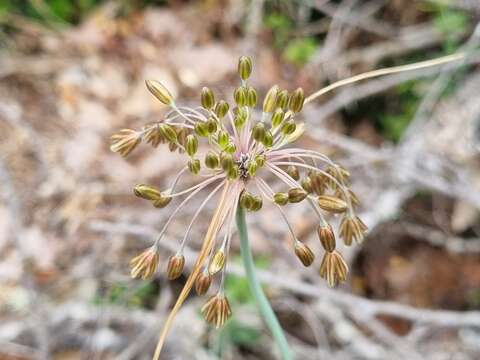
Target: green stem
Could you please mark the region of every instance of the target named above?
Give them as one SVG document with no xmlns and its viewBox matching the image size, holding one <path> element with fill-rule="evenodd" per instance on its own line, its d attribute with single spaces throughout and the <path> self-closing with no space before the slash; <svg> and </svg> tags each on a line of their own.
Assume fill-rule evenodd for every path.
<svg viewBox="0 0 480 360">
<path fill-rule="evenodd" d="M 243 261 L 249 285 L 252 293 L 258 305 L 261 315 L 269 328 L 277 344 L 280 351 L 281 357 L 284 360 L 292 360 L 292 355 L 284 333 L 263 291 L 260 283 L 256 275 L 255 267 L 249 242 L 244 210 L 239 205 L 236 214 L 236 221 L 240 239 L 241 256 Z"/>
</svg>

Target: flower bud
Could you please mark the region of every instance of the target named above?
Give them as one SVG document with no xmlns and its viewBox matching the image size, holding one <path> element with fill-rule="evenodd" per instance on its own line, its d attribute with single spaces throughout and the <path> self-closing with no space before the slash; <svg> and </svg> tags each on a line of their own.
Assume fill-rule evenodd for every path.
<svg viewBox="0 0 480 360">
<path fill-rule="evenodd" d="M 145 82 L 148 90 L 161 102 L 166 105 L 171 105 L 174 103 L 173 98 L 169 91 L 159 82 L 154 80 L 146 80 Z"/>
<path fill-rule="evenodd" d="M 271 132 L 270 131 L 266 131 L 264 137 L 262 141 L 262 143 L 266 148 L 270 148 L 273 144 L 273 136 Z"/>
<path fill-rule="evenodd" d="M 212 282 L 212 276 L 206 271 L 204 271 L 197 276 L 195 283 L 195 289 L 198 295 L 204 295 L 208 290 Z"/>
<path fill-rule="evenodd" d="M 275 203 L 282 206 L 287 204 L 289 200 L 289 197 L 287 193 L 279 192 L 280 193 L 275 193 L 273 197 Z"/>
<path fill-rule="evenodd" d="M 256 164 L 257 162 L 258 167 L 263 167 L 265 164 L 266 160 L 266 156 L 264 155 L 257 155 L 255 158 Z"/>
<path fill-rule="evenodd" d="M 147 200 L 156 200 L 160 198 L 161 194 L 159 190 L 155 187 L 143 184 L 139 184 L 134 187 L 133 191 L 136 196 Z"/>
<path fill-rule="evenodd" d="M 231 154 L 223 153 L 222 152 L 220 159 L 221 166 L 224 171 L 228 172 L 235 164 L 233 158 Z"/>
<path fill-rule="evenodd" d="M 251 206 L 250 211 L 255 211 L 255 212 L 260 210 L 261 209 L 263 205 L 263 201 L 261 197 L 259 196 L 254 196 L 253 201 L 252 208 Z"/>
<path fill-rule="evenodd" d="M 190 171 L 191 172 L 194 174 L 198 174 L 200 170 L 201 166 L 200 161 L 199 159 L 193 159 L 193 158 L 187 162 L 189 163 L 187 164 Z"/>
<path fill-rule="evenodd" d="M 202 121 L 197 121 L 194 126 L 194 130 L 196 134 L 202 137 L 206 137 L 209 135 L 207 123 Z"/>
<path fill-rule="evenodd" d="M 238 73 L 241 79 L 246 81 L 249 77 L 252 71 L 252 61 L 250 57 L 246 56 L 242 56 L 239 58 L 238 67 Z"/>
<path fill-rule="evenodd" d="M 319 225 L 317 229 L 318 236 L 323 248 L 327 251 L 330 252 L 334 251 L 336 246 L 336 242 L 334 233 L 332 228 L 330 224 L 325 224 L 327 225 Z"/>
<path fill-rule="evenodd" d="M 258 167 L 257 162 L 254 160 L 250 160 L 248 163 L 247 171 L 249 176 L 252 177 L 254 177 L 257 171 Z"/>
<path fill-rule="evenodd" d="M 182 274 L 185 262 L 185 257 L 181 254 L 177 254 L 175 255 L 170 257 L 168 262 L 167 271 L 167 279 L 172 280 L 176 279 Z"/>
<path fill-rule="evenodd" d="M 218 249 L 215 253 L 209 265 L 208 270 L 209 274 L 213 276 L 223 269 L 226 260 L 225 253 L 223 249 Z"/>
<path fill-rule="evenodd" d="M 172 198 L 173 197 L 162 195 L 160 198 L 153 201 L 153 206 L 157 208 L 163 208 L 165 207 L 171 202 Z"/>
<path fill-rule="evenodd" d="M 240 201 L 239 202 L 241 207 L 247 210 L 250 210 L 252 207 L 254 203 L 254 196 L 250 193 L 247 191 L 243 191 L 240 197 Z"/>
<path fill-rule="evenodd" d="M 291 111 L 295 113 L 297 113 L 301 111 L 302 110 L 305 98 L 303 89 L 298 87 L 295 91 L 290 94 L 289 99 L 288 106 Z"/>
<path fill-rule="evenodd" d="M 207 130 L 209 134 L 212 134 L 216 132 L 217 130 L 217 121 L 212 117 L 211 117 L 207 120 L 206 124 Z"/>
<path fill-rule="evenodd" d="M 240 113 L 239 113 L 235 116 L 234 120 L 234 124 L 237 129 L 241 129 L 246 123 L 247 121 L 247 117 Z"/>
<path fill-rule="evenodd" d="M 281 108 L 277 108 L 273 114 L 271 119 L 272 127 L 274 127 L 274 128 L 280 125 L 282 122 L 284 118 L 284 113 L 282 109 Z"/>
<path fill-rule="evenodd" d="M 214 111 L 218 118 L 221 119 L 226 115 L 229 109 L 229 105 L 226 101 L 222 100 L 220 100 L 215 106 L 215 107 Z"/>
<path fill-rule="evenodd" d="M 289 135 L 293 133 L 296 129 L 296 125 L 293 119 L 290 119 L 283 124 L 281 128 L 281 131 L 283 135 Z"/>
<path fill-rule="evenodd" d="M 177 134 L 173 127 L 167 124 L 164 123 L 159 125 L 159 130 L 163 137 L 167 139 L 169 141 L 173 143 L 176 143 L 177 141 Z"/>
<path fill-rule="evenodd" d="M 203 87 L 201 91 L 201 106 L 208 110 L 212 108 L 215 104 L 215 100 L 213 92 L 210 88 L 206 87 Z"/>
<path fill-rule="evenodd" d="M 262 142 L 265 136 L 266 130 L 264 124 L 261 122 L 259 122 L 253 127 L 252 131 L 252 135 L 255 141 L 260 142 Z"/>
<path fill-rule="evenodd" d="M 326 195 L 320 195 L 317 201 L 320 208 L 326 211 L 333 213 L 342 213 L 346 211 L 347 209 L 347 204 L 345 201 L 334 196 Z"/>
<path fill-rule="evenodd" d="M 252 87 L 249 87 L 247 91 L 247 101 L 246 105 L 253 108 L 257 103 L 257 94 L 256 90 Z"/>
<path fill-rule="evenodd" d="M 301 182 L 301 185 L 304 190 L 308 193 L 312 193 L 313 192 L 313 188 L 311 178 L 307 176 L 308 177 L 303 178 Z"/>
<path fill-rule="evenodd" d="M 241 86 L 235 89 L 233 94 L 236 104 L 240 107 L 247 105 L 247 90 L 245 87 Z"/>
<path fill-rule="evenodd" d="M 216 153 L 212 151 L 210 151 L 206 154 L 205 159 L 205 164 L 208 168 L 213 169 L 217 168 L 219 164 L 219 159 Z"/>
<path fill-rule="evenodd" d="M 189 134 L 189 130 L 187 128 L 183 127 L 177 129 L 177 142 L 184 147 L 186 146 L 186 139 Z"/>
<path fill-rule="evenodd" d="M 294 250 L 296 255 L 301 262 L 306 267 L 310 266 L 313 263 L 314 259 L 314 255 L 310 248 L 308 246 L 297 240 L 295 243 L 295 248 Z"/>
<path fill-rule="evenodd" d="M 235 153 L 236 149 L 236 145 L 234 143 L 230 142 L 225 146 L 224 151 L 230 154 L 231 154 Z"/>
<path fill-rule="evenodd" d="M 296 181 L 298 181 L 300 177 L 300 175 L 297 167 L 292 165 L 289 165 L 286 171 L 288 175 Z"/>
<path fill-rule="evenodd" d="M 233 165 L 227 172 L 227 178 L 230 180 L 234 180 L 238 179 L 239 175 L 239 169 L 237 165 Z"/>
<path fill-rule="evenodd" d="M 278 86 L 276 85 L 275 85 L 270 88 L 265 97 L 263 104 L 263 112 L 266 113 L 270 113 L 274 111 L 275 109 L 276 100 L 279 90 Z"/>
<path fill-rule="evenodd" d="M 287 108 L 289 98 L 287 90 L 283 90 L 278 93 L 276 101 L 276 106 L 277 110 L 279 108 L 283 110 Z"/>
<path fill-rule="evenodd" d="M 304 189 L 300 188 L 293 188 L 288 190 L 288 198 L 290 203 L 297 203 L 302 201 L 306 198 L 308 194 Z"/>
<path fill-rule="evenodd" d="M 186 139 L 186 144 L 185 146 L 187 154 L 191 157 L 195 155 L 198 149 L 198 139 L 193 135 L 188 135 Z"/>
<path fill-rule="evenodd" d="M 317 195 L 322 195 L 325 190 L 326 186 L 326 183 L 325 178 L 323 174 L 317 171 L 314 171 L 310 172 L 309 177 L 311 181 L 312 189 Z"/>
<path fill-rule="evenodd" d="M 217 142 L 220 147 L 220 148 L 224 149 L 229 143 L 230 137 L 228 133 L 222 130 L 220 130 L 217 136 Z"/>
</svg>

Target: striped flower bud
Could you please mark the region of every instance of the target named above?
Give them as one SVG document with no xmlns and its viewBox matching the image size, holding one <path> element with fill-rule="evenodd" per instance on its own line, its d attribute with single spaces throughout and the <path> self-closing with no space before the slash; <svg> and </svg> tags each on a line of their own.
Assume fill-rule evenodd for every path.
<svg viewBox="0 0 480 360">
<path fill-rule="evenodd" d="M 248 163 L 247 171 L 249 176 L 252 177 L 254 177 L 257 171 L 258 167 L 257 162 L 254 160 L 250 160 Z"/>
<path fill-rule="evenodd" d="M 238 73 L 241 79 L 246 81 L 249 77 L 252 71 L 252 61 L 250 57 L 246 56 L 242 56 L 239 58 L 238 67 Z"/>
<path fill-rule="evenodd" d="M 277 108 L 273 114 L 271 119 L 272 127 L 276 128 L 277 127 L 281 124 L 284 118 L 284 113 L 282 109 L 281 108 Z"/>
<path fill-rule="evenodd" d="M 148 185 L 142 184 L 138 184 L 134 187 L 133 191 L 136 196 L 140 198 L 153 201 L 158 199 L 162 196 L 160 192 L 156 187 Z"/>
<path fill-rule="evenodd" d="M 320 195 L 318 198 L 317 202 L 320 208 L 326 211 L 333 213 L 342 213 L 346 211 L 347 209 L 347 204 L 345 201 L 334 196 L 328 195 Z"/>
<path fill-rule="evenodd" d="M 247 91 L 247 98 L 246 105 L 253 108 L 257 103 L 257 94 L 256 90 L 252 87 L 249 87 Z"/>
<path fill-rule="evenodd" d="M 198 174 L 200 170 L 201 166 L 200 161 L 199 159 L 193 159 L 193 158 L 189 160 L 187 165 L 191 173 L 196 174 Z"/>
<path fill-rule="evenodd" d="M 226 115 L 229 109 L 229 105 L 226 101 L 222 100 L 221 100 L 217 103 L 216 103 L 214 111 L 218 118 L 221 119 Z"/>
<path fill-rule="evenodd" d="M 228 301 L 223 292 L 219 292 L 218 294 L 210 298 L 207 302 L 202 308 L 201 311 L 205 319 L 209 324 L 213 325 L 217 328 L 222 327 L 225 323 L 232 315 L 231 309 Z"/>
<path fill-rule="evenodd" d="M 217 142 L 220 147 L 220 148 L 224 149 L 229 143 L 230 137 L 228 133 L 222 130 L 221 129 L 218 133 L 217 138 Z"/>
<path fill-rule="evenodd" d="M 159 82 L 154 80 L 146 80 L 145 82 L 148 90 L 161 102 L 166 105 L 171 105 L 174 103 L 173 98 L 169 91 L 167 90 L 165 86 Z"/>
<path fill-rule="evenodd" d="M 287 169 L 286 171 L 288 175 L 296 181 L 298 181 L 300 178 L 300 176 L 298 168 L 296 166 L 290 165 Z"/>
<path fill-rule="evenodd" d="M 194 126 L 194 130 L 197 135 L 202 137 L 206 137 L 209 135 L 208 126 L 206 122 L 201 121 L 197 121 Z"/>
<path fill-rule="evenodd" d="M 265 136 L 266 131 L 265 126 L 262 122 L 258 122 L 253 128 L 252 131 L 252 135 L 255 141 L 260 142 L 262 142 Z"/>
<path fill-rule="evenodd" d="M 212 134 L 216 132 L 217 130 L 217 121 L 212 117 L 211 117 L 207 120 L 206 125 L 206 127 L 209 134 Z"/>
<path fill-rule="evenodd" d="M 169 142 L 168 147 L 170 152 L 173 152 L 177 150 L 178 148 L 178 147 L 177 143 L 171 142 Z"/>
<path fill-rule="evenodd" d="M 205 159 L 205 166 L 206 164 L 207 168 L 214 169 L 218 167 L 219 165 L 219 159 L 216 153 L 212 151 L 210 151 L 206 154 Z"/>
<path fill-rule="evenodd" d="M 313 171 L 309 173 L 309 177 L 311 181 L 312 189 L 317 195 L 322 195 L 326 189 L 326 185 L 325 178 L 323 174 L 317 171 Z"/>
<path fill-rule="evenodd" d="M 257 155 L 255 158 L 256 164 L 257 162 L 258 167 L 263 167 L 265 164 L 266 160 L 266 156 L 264 155 Z"/>
<path fill-rule="evenodd" d="M 247 121 L 247 117 L 240 113 L 239 113 L 235 116 L 234 120 L 234 124 L 237 129 L 241 129 L 245 125 Z"/>
<path fill-rule="evenodd" d="M 297 257 L 302 263 L 305 267 L 306 267 L 310 266 L 313 262 L 315 257 L 313 253 L 309 247 L 301 242 L 297 240 L 295 243 L 295 247 L 294 250 Z"/>
<path fill-rule="evenodd" d="M 288 190 L 288 199 L 290 203 L 297 203 L 302 201 L 306 198 L 308 194 L 304 189 L 300 188 L 293 188 Z"/>
<path fill-rule="evenodd" d="M 254 211 L 254 212 L 258 211 L 262 208 L 263 204 L 263 199 L 259 196 L 254 196 L 253 201 L 252 207 L 251 207 L 250 211 Z"/>
<path fill-rule="evenodd" d="M 206 271 L 202 271 L 197 277 L 195 283 L 195 289 L 197 294 L 200 295 L 204 295 L 208 290 L 212 282 L 212 276 Z"/>
<path fill-rule="evenodd" d="M 165 207 L 171 202 L 172 198 L 173 197 L 162 195 L 161 197 L 153 201 L 153 206 L 157 208 L 163 208 Z"/>
<path fill-rule="evenodd" d="M 222 169 L 227 172 L 235 165 L 233 158 L 231 154 L 223 153 L 222 153 L 220 157 L 220 161 Z"/>
<path fill-rule="evenodd" d="M 350 246 L 354 239 L 357 243 L 361 243 L 363 241 L 365 233 L 367 230 L 367 226 L 363 222 L 358 216 L 352 216 L 347 213 L 342 219 L 340 225 L 339 234 L 343 241 L 346 246 Z"/>
<path fill-rule="evenodd" d="M 262 143 L 266 148 L 270 148 L 273 144 L 273 136 L 271 132 L 270 131 L 266 131 L 264 137 L 262 141 Z"/>
<path fill-rule="evenodd" d="M 236 104 L 240 107 L 247 105 L 247 90 L 245 87 L 241 86 L 235 89 L 233 94 Z"/>
<path fill-rule="evenodd" d="M 210 88 L 206 87 L 203 87 L 201 91 L 201 106 L 208 110 L 212 109 L 215 103 L 215 100 L 213 92 Z"/>
<path fill-rule="evenodd" d="M 167 279 L 172 280 L 176 279 L 182 274 L 185 262 L 185 257 L 181 254 L 177 254 L 175 255 L 170 257 L 168 262 L 167 271 Z"/>
<path fill-rule="evenodd" d="M 296 131 L 296 125 L 293 119 L 290 119 L 283 124 L 281 128 L 281 131 L 283 135 L 289 135 Z"/>
<path fill-rule="evenodd" d="M 237 165 L 233 165 L 227 172 L 227 178 L 232 181 L 238 179 L 239 175 L 239 169 Z"/>
<path fill-rule="evenodd" d="M 232 142 L 230 142 L 225 146 L 224 151 L 230 154 L 231 154 L 235 153 L 236 149 L 236 145 Z"/>
<path fill-rule="evenodd" d="M 223 249 L 218 249 L 215 253 L 212 258 L 210 263 L 208 269 L 209 274 L 213 276 L 223 269 L 226 260 L 225 253 Z"/>
<path fill-rule="evenodd" d="M 185 146 L 187 154 L 191 157 L 195 155 L 198 149 L 198 138 L 191 134 L 187 136 L 186 140 L 186 144 Z"/>
<path fill-rule="evenodd" d="M 254 201 L 254 196 L 250 193 L 247 191 L 243 191 L 240 197 L 240 206 L 245 209 L 251 211 L 249 210 L 253 207 Z"/>
<path fill-rule="evenodd" d="M 169 141 L 173 143 L 176 143 L 177 141 L 177 134 L 173 127 L 167 124 L 160 124 L 159 126 L 159 130 L 162 135 L 163 136 Z"/>
<path fill-rule="evenodd" d="M 276 106 L 277 110 L 279 108 L 283 110 L 284 110 L 287 108 L 289 97 L 288 92 L 287 90 L 283 90 L 278 93 L 276 101 Z"/>
<path fill-rule="evenodd" d="M 288 104 L 289 109 L 293 112 L 296 113 L 300 112 L 302 110 L 305 98 L 303 89 L 302 88 L 298 88 L 290 94 Z"/>
<path fill-rule="evenodd" d="M 282 206 L 287 204 L 289 200 L 289 196 L 287 193 L 279 192 L 280 193 L 275 193 L 273 197 L 275 203 Z"/>
<path fill-rule="evenodd" d="M 274 111 L 275 109 L 276 100 L 279 90 L 278 86 L 276 85 L 275 85 L 270 88 L 265 97 L 263 104 L 263 112 L 266 113 L 270 113 Z"/>
<path fill-rule="evenodd" d="M 312 193 L 313 191 L 313 187 L 311 179 L 308 175 L 307 177 L 303 178 L 301 182 L 301 185 L 304 190 L 308 193 Z"/>
<path fill-rule="evenodd" d="M 319 225 L 317 229 L 318 236 L 323 248 L 327 251 L 330 252 L 334 251 L 336 246 L 336 242 L 334 233 L 332 228 L 330 224 L 325 224 L 327 225 Z"/>
</svg>

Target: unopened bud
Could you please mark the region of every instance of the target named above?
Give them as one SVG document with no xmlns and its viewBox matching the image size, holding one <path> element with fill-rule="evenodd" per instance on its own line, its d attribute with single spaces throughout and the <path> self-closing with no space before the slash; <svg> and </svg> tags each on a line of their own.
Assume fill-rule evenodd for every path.
<svg viewBox="0 0 480 360">
<path fill-rule="evenodd" d="M 319 225 L 317 229 L 318 235 L 323 248 L 327 251 L 329 252 L 333 252 L 335 250 L 336 244 L 335 236 L 332 228 L 330 224 L 327 224 L 323 226 Z"/>
<path fill-rule="evenodd" d="M 198 139 L 193 135 L 188 135 L 186 139 L 186 144 L 185 146 L 187 154 L 191 157 L 195 155 L 198 149 Z"/>
<path fill-rule="evenodd" d="M 271 132 L 270 131 L 266 131 L 264 137 L 262 141 L 262 143 L 266 148 L 270 148 L 273 144 L 273 136 Z"/>
<path fill-rule="evenodd" d="M 206 124 L 207 130 L 209 134 L 212 134 L 216 132 L 217 130 L 217 121 L 212 117 L 211 117 L 207 120 Z"/>
<path fill-rule="evenodd" d="M 202 137 L 206 137 L 209 135 L 207 123 L 202 121 L 197 121 L 194 126 L 194 130 L 196 134 Z"/>
<path fill-rule="evenodd" d="M 165 137 L 168 141 L 172 143 L 176 143 L 177 141 L 177 134 L 175 130 L 174 130 L 172 126 L 163 123 L 159 125 L 159 130 L 163 137 Z"/>
<path fill-rule="evenodd" d="M 151 200 L 151 201 L 159 199 L 161 195 L 160 191 L 155 187 L 148 185 L 143 184 L 139 184 L 134 187 L 133 191 L 136 196 L 147 200 Z"/>
<path fill-rule="evenodd" d="M 241 207 L 247 210 L 249 210 L 252 208 L 254 201 L 254 196 L 250 193 L 247 191 L 243 191 L 240 197 L 240 201 L 239 202 Z"/>
<path fill-rule="evenodd" d="M 247 90 L 245 87 L 241 86 L 235 89 L 233 94 L 236 104 L 240 107 L 247 105 Z"/>
<path fill-rule="evenodd" d="M 214 111 L 218 118 L 221 119 L 226 115 L 229 109 L 229 105 L 226 101 L 222 100 L 220 100 L 215 106 L 215 107 Z"/>
<path fill-rule="evenodd" d="M 279 107 L 280 109 L 285 110 L 287 107 L 289 98 L 287 90 L 283 90 L 278 93 L 276 101 L 276 106 L 277 110 Z"/>
<path fill-rule="evenodd" d="M 295 113 L 297 113 L 301 111 L 302 110 L 305 98 L 303 89 L 298 87 L 295 91 L 290 94 L 289 101 L 288 105 L 290 110 Z"/>
<path fill-rule="evenodd" d="M 236 145 L 234 143 L 230 142 L 225 146 L 224 151 L 230 154 L 231 154 L 235 153 L 236 149 Z"/>
<path fill-rule="evenodd" d="M 293 119 L 291 119 L 287 121 L 282 125 L 281 130 L 282 134 L 287 135 L 289 135 L 293 133 L 296 129 L 296 125 Z"/>
<path fill-rule="evenodd" d="M 254 160 L 250 160 L 248 163 L 248 169 L 247 167 L 248 174 L 250 177 L 254 177 L 257 171 L 258 167 L 257 162 Z"/>
<path fill-rule="evenodd" d="M 276 109 L 272 116 L 271 120 L 272 124 L 272 127 L 278 127 L 282 122 L 284 118 L 284 113 L 282 109 L 278 108 L 279 109 Z"/>
<path fill-rule="evenodd" d="M 257 162 L 258 167 L 263 167 L 265 164 L 266 160 L 266 156 L 264 155 L 257 155 L 255 158 L 256 164 Z"/>
<path fill-rule="evenodd" d="M 293 188 L 288 191 L 288 196 L 290 204 L 291 203 L 297 203 L 302 201 L 306 198 L 308 194 L 304 189 L 300 188 Z"/>
<path fill-rule="evenodd" d="M 252 135 L 255 141 L 260 142 L 262 142 L 265 136 L 266 130 L 264 124 L 261 122 L 259 122 L 253 127 L 252 131 Z"/>
<path fill-rule="evenodd" d="M 255 89 L 251 87 L 249 87 L 247 91 L 247 106 L 254 108 L 257 103 L 257 93 Z"/>
<path fill-rule="evenodd" d="M 287 193 L 286 193 L 278 192 L 280 193 L 275 193 L 273 197 L 275 203 L 282 206 L 287 204 L 289 200 L 289 197 Z"/>
<path fill-rule="evenodd" d="M 276 85 L 275 85 L 270 88 L 265 97 L 263 104 L 263 112 L 266 113 L 270 113 L 274 111 L 275 109 L 276 100 L 279 90 L 278 86 Z"/>
<path fill-rule="evenodd" d="M 241 79 L 246 81 L 249 77 L 252 71 L 252 61 L 250 57 L 246 56 L 242 56 L 239 58 L 238 67 L 238 73 Z"/>
<path fill-rule="evenodd" d="M 172 198 L 171 196 L 165 195 L 162 194 L 162 195 L 160 198 L 153 201 L 153 206 L 157 208 L 163 208 L 165 207 L 171 202 Z"/>
<path fill-rule="evenodd" d="M 220 147 L 220 148 L 224 149 L 229 143 L 229 141 L 230 137 L 228 133 L 222 130 L 220 130 L 217 136 L 217 142 Z"/>
<path fill-rule="evenodd" d="M 225 253 L 223 250 L 224 249 L 220 249 L 215 252 L 214 256 L 213 256 L 208 268 L 208 271 L 210 275 L 214 275 L 223 269 L 226 260 Z"/>
<path fill-rule="evenodd" d="M 176 279 L 182 274 L 185 262 L 185 257 L 181 254 L 177 254 L 175 255 L 170 257 L 168 262 L 167 271 L 167 279 L 172 280 Z"/>
<path fill-rule="evenodd" d="M 210 88 L 206 87 L 203 87 L 201 91 L 201 106 L 208 110 L 212 108 L 215 104 L 215 100 L 213 92 Z"/>
<path fill-rule="evenodd" d="M 251 206 L 250 211 L 258 211 L 262 208 L 263 204 L 263 201 L 261 197 L 259 196 L 254 196 L 253 201 L 252 208 Z"/>
<path fill-rule="evenodd" d="M 307 176 L 308 177 L 303 178 L 301 182 L 301 185 L 304 190 L 308 193 L 312 193 L 313 192 L 313 188 L 311 178 Z"/>
<path fill-rule="evenodd" d="M 313 263 L 314 259 L 314 255 L 310 248 L 306 245 L 299 241 L 295 241 L 295 253 L 296 255 L 305 267 L 309 266 Z"/>
<path fill-rule="evenodd" d="M 292 165 L 289 165 L 286 171 L 288 175 L 296 181 L 298 181 L 300 177 L 300 175 L 297 167 Z"/>
<path fill-rule="evenodd" d="M 238 179 L 239 175 L 239 169 L 237 165 L 233 165 L 227 172 L 227 178 L 230 180 L 234 180 Z"/>
<path fill-rule="evenodd" d="M 347 204 L 345 201 L 334 196 L 326 195 L 320 195 L 318 198 L 318 204 L 320 208 L 326 211 L 333 213 L 342 213 L 346 211 L 347 209 Z"/>
<path fill-rule="evenodd" d="M 222 153 L 220 159 L 221 166 L 223 170 L 227 172 L 235 165 L 234 162 L 232 155 L 227 153 Z"/>
<path fill-rule="evenodd" d="M 219 164 L 219 159 L 216 153 L 212 151 L 210 151 L 206 154 L 205 159 L 205 164 L 208 168 L 213 169 L 217 168 Z"/>
<path fill-rule="evenodd" d="M 171 105 L 174 103 L 173 98 L 169 91 L 167 90 L 165 86 L 159 82 L 154 80 L 146 80 L 145 82 L 148 90 L 161 102 L 166 105 Z"/>
<path fill-rule="evenodd" d="M 198 295 L 204 295 L 208 290 L 212 282 L 212 277 L 208 272 L 204 271 L 197 276 L 195 283 L 195 289 Z"/>
<path fill-rule="evenodd" d="M 194 174 L 198 174 L 200 170 L 201 166 L 200 161 L 199 159 L 193 159 L 193 158 L 187 162 L 189 163 L 187 164 L 190 171 L 191 172 Z"/>
</svg>

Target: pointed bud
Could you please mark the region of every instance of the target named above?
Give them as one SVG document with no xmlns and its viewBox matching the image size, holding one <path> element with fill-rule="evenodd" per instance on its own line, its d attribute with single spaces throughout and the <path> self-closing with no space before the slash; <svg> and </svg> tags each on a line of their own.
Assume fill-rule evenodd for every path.
<svg viewBox="0 0 480 360">
<path fill-rule="evenodd" d="M 308 193 L 312 193 L 313 192 L 313 188 L 311 179 L 308 175 L 307 177 L 303 178 L 301 182 L 301 185 L 304 190 Z"/>
<path fill-rule="evenodd" d="M 334 196 L 326 195 L 320 195 L 317 201 L 320 208 L 326 211 L 333 213 L 342 213 L 346 211 L 347 209 L 347 204 L 345 201 Z"/>
<path fill-rule="evenodd" d="M 289 200 L 289 197 L 287 193 L 286 193 L 278 192 L 280 193 L 275 193 L 273 197 L 275 203 L 282 206 L 287 204 Z"/>
<path fill-rule="evenodd" d="M 227 172 L 235 165 L 232 155 L 226 153 L 222 153 L 220 157 L 220 161 L 222 169 Z"/>
<path fill-rule="evenodd" d="M 273 136 L 271 132 L 270 131 L 266 131 L 264 137 L 262 141 L 262 143 L 266 148 L 270 148 L 273 144 Z"/>
<path fill-rule="evenodd" d="M 278 93 L 276 101 L 276 108 L 281 108 L 279 109 L 285 110 L 287 107 L 289 98 L 287 90 L 283 90 Z"/>
<path fill-rule="evenodd" d="M 210 151 L 206 154 L 205 159 L 205 164 L 208 168 L 213 169 L 217 168 L 219 165 L 219 159 L 216 153 L 212 151 Z"/>
<path fill-rule="evenodd" d="M 167 124 L 164 123 L 159 125 L 159 130 L 163 137 L 164 137 L 169 141 L 173 143 L 176 143 L 177 141 L 177 134 L 173 127 Z"/>
<path fill-rule="evenodd" d="M 319 225 L 317 229 L 317 232 L 322 246 L 326 251 L 331 252 L 335 250 L 336 244 L 335 236 L 332 228 L 330 224 L 325 224 L 327 225 Z"/>
<path fill-rule="evenodd" d="M 194 130 L 197 135 L 202 137 L 206 137 L 209 135 L 207 123 L 202 121 L 197 121 L 194 126 Z"/>
<path fill-rule="evenodd" d="M 295 253 L 297 257 L 302 263 L 305 267 L 309 266 L 313 263 L 314 259 L 314 255 L 310 248 L 308 246 L 297 240 L 295 243 Z"/>
<path fill-rule="evenodd" d="M 220 147 L 220 148 L 224 149 L 229 143 L 230 137 L 228 133 L 222 130 L 220 130 L 217 136 L 217 142 Z"/>
<path fill-rule="evenodd" d="M 197 294 L 200 295 L 204 295 L 208 290 L 212 282 L 212 276 L 206 271 L 204 271 L 198 275 L 195 282 L 195 289 Z"/>
<path fill-rule="evenodd" d="M 250 177 L 254 177 L 257 171 L 258 167 L 258 166 L 255 160 L 251 160 L 248 162 L 248 166 L 247 170 L 248 174 Z"/>
<path fill-rule="evenodd" d="M 172 198 L 172 197 L 165 195 L 162 194 L 162 195 L 160 198 L 153 201 L 153 206 L 157 208 L 163 208 L 165 207 L 171 202 Z"/>
<path fill-rule="evenodd" d="M 200 160 L 191 158 L 193 159 L 188 161 L 188 167 L 191 173 L 196 174 L 198 174 L 200 170 L 201 167 Z"/>
<path fill-rule="evenodd" d="M 288 167 L 286 171 L 288 175 L 296 181 L 298 181 L 300 177 L 299 171 L 297 167 L 292 165 L 288 166 Z"/>
<path fill-rule="evenodd" d="M 247 91 L 247 101 L 246 105 L 253 108 L 257 103 L 257 94 L 256 90 L 252 87 L 249 87 Z"/>
<path fill-rule="evenodd" d="M 246 81 L 249 77 L 252 71 L 252 61 L 250 57 L 246 56 L 242 56 L 239 58 L 238 67 L 238 73 L 241 79 Z"/>
<path fill-rule="evenodd" d="M 281 130 L 282 134 L 287 135 L 289 135 L 296 131 L 296 125 L 293 119 L 291 119 L 287 121 L 282 125 Z"/>
<path fill-rule="evenodd" d="M 291 111 L 295 113 L 297 113 L 301 111 L 302 110 L 305 98 L 303 89 L 301 88 L 297 88 L 290 96 L 288 106 Z"/>
<path fill-rule="evenodd" d="M 159 82 L 154 80 L 146 80 L 145 82 L 148 90 L 161 102 L 166 105 L 171 105 L 174 103 L 173 98 L 169 91 Z"/>
<path fill-rule="evenodd" d="M 230 142 L 225 146 L 224 151 L 230 154 L 231 154 L 235 153 L 236 149 L 236 145 L 234 143 Z"/>
<path fill-rule="evenodd" d="M 270 113 L 274 111 L 275 109 L 276 100 L 279 90 L 278 86 L 276 85 L 275 85 L 270 88 L 265 97 L 263 105 L 263 112 L 266 113 Z"/>
<path fill-rule="evenodd" d="M 215 106 L 215 107 L 214 111 L 218 118 L 221 119 L 226 115 L 229 109 L 229 105 L 226 101 L 222 100 L 220 100 Z"/>
<path fill-rule="evenodd" d="M 233 94 L 236 104 L 240 107 L 247 105 L 247 90 L 245 87 L 241 86 L 235 89 Z"/>
<path fill-rule="evenodd" d="M 216 132 L 217 130 L 217 121 L 212 117 L 211 117 L 207 120 L 206 125 L 206 127 L 209 134 L 212 134 Z"/>
<path fill-rule="evenodd" d="M 168 262 L 167 271 L 167 279 L 172 280 L 176 279 L 182 274 L 185 262 L 185 257 L 181 254 L 177 254 L 175 255 L 170 257 Z"/>
<path fill-rule="evenodd" d="M 247 117 L 240 113 L 236 115 L 234 119 L 234 124 L 236 128 L 237 129 L 241 129 L 245 125 L 247 121 Z"/>
<path fill-rule="evenodd" d="M 212 109 L 215 103 L 215 100 L 213 92 L 210 88 L 206 87 L 203 87 L 201 91 L 201 106 L 208 110 Z"/>
<path fill-rule="evenodd" d="M 209 265 L 208 270 L 209 274 L 213 276 L 223 269 L 226 260 L 225 253 L 223 249 L 218 249 L 215 253 Z"/>
<path fill-rule="evenodd" d="M 198 139 L 193 135 L 188 135 L 186 139 L 186 144 L 185 146 L 187 154 L 191 157 L 195 155 L 198 149 Z"/>
<path fill-rule="evenodd" d="M 264 125 L 262 122 L 258 122 L 253 128 L 252 131 L 252 135 L 256 142 L 262 142 L 265 136 L 266 130 Z"/>
<path fill-rule="evenodd" d="M 271 119 L 272 125 L 272 127 L 276 128 L 277 127 L 281 124 L 284 118 L 284 113 L 282 109 L 278 108 L 273 114 Z"/>
<path fill-rule="evenodd" d="M 148 185 L 142 184 L 138 184 L 134 187 L 133 191 L 136 196 L 147 200 L 156 200 L 160 198 L 161 197 L 161 193 L 160 192 L 156 187 Z"/>
<path fill-rule="evenodd" d="M 297 203 L 302 201 L 306 198 L 308 194 L 304 189 L 300 188 L 293 188 L 288 191 L 288 198 L 290 203 Z"/>
</svg>

